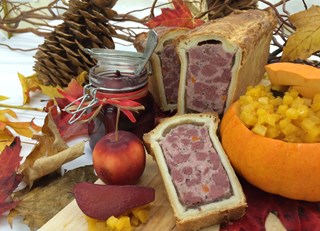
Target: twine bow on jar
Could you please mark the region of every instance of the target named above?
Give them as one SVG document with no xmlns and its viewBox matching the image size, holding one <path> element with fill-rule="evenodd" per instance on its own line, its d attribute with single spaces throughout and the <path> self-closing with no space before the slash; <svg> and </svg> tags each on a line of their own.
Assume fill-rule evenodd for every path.
<svg viewBox="0 0 320 231">
<path fill-rule="evenodd" d="M 99 112 L 104 105 L 109 104 L 117 108 L 117 113 L 123 112 L 128 118 L 132 123 L 137 122 L 132 112 L 137 112 L 140 110 L 144 110 L 144 106 L 138 102 L 134 101 L 145 96 L 148 92 L 147 86 L 144 87 L 136 91 L 124 93 L 108 93 L 104 92 L 102 87 L 96 88 L 93 87 L 92 84 L 89 84 L 84 87 L 84 93 L 82 97 L 76 99 L 67 94 L 63 91 L 59 91 L 63 96 L 72 102 L 66 106 L 63 110 L 73 115 L 72 116 L 69 121 L 70 125 L 77 121 L 86 122 L 90 121 L 97 116 Z"/>
</svg>

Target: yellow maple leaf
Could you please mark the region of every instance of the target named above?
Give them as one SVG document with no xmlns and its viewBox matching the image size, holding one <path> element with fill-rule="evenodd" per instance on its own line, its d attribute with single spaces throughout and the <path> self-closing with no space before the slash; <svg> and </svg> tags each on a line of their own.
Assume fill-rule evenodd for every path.
<svg viewBox="0 0 320 231">
<path fill-rule="evenodd" d="M 14 131 L 20 135 L 30 138 L 32 138 L 35 133 L 35 132 L 39 132 L 41 131 L 41 127 L 37 125 L 32 121 L 35 119 L 33 119 L 29 122 L 15 122 L 9 121 L 5 124 L 7 124 L 7 126 L 11 127 Z"/>
<path fill-rule="evenodd" d="M 55 87 L 50 85 L 49 86 L 43 85 L 39 85 L 41 89 L 42 93 L 48 96 L 52 99 L 56 97 L 63 97 L 58 91 L 58 89 L 63 89 L 59 86 Z"/>
<path fill-rule="evenodd" d="M 8 145 L 14 140 L 14 136 L 8 129 L 9 126 L 12 129 L 18 134 L 26 137 L 31 138 L 36 134 L 41 131 L 41 127 L 35 124 L 33 120 L 29 122 L 12 121 L 12 119 L 17 119 L 17 115 L 13 110 L 9 109 L 2 109 L 4 110 L 0 110 L 0 151 L 2 151 L 6 145 Z"/>
<path fill-rule="evenodd" d="M 288 37 L 287 43 L 284 47 L 281 61 L 293 61 L 299 59 L 305 60 L 309 58 L 312 54 L 320 50 L 320 6 L 313 6 L 308 9 L 289 16 L 289 19 L 293 24 L 296 28 L 296 31 Z"/>
<path fill-rule="evenodd" d="M 10 98 L 9 97 L 0 95 L 0 101 L 6 100 Z"/>
<path fill-rule="evenodd" d="M 39 89 L 39 82 L 35 74 L 30 76 L 26 77 L 20 73 L 18 73 L 18 77 L 20 81 L 21 87 L 22 85 L 23 97 L 23 105 L 24 105 L 30 102 L 30 96 L 29 92 L 32 91 L 36 91 L 34 90 Z"/>
<path fill-rule="evenodd" d="M 6 146 L 10 145 L 13 141 L 15 137 L 6 127 L 7 126 L 3 127 L 4 128 L 0 130 L 0 152 L 2 152 Z"/>
<path fill-rule="evenodd" d="M 81 72 L 76 78 L 76 80 L 79 85 L 83 85 L 86 80 L 88 73 L 85 71 Z"/>
<path fill-rule="evenodd" d="M 2 109 L 4 110 L 0 110 L 0 121 L 5 123 L 9 121 L 8 117 L 6 116 L 8 115 L 14 118 L 17 118 L 17 116 L 15 112 L 13 110 L 9 109 Z"/>
</svg>

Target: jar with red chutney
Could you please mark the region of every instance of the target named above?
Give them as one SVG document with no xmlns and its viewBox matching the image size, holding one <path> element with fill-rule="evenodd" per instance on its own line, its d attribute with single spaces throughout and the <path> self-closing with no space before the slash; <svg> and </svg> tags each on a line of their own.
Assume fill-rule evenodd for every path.
<svg viewBox="0 0 320 231">
<path fill-rule="evenodd" d="M 77 110 L 72 112 L 74 116 L 73 120 L 86 119 L 90 116 L 88 127 L 90 139 L 90 147 L 93 149 L 98 140 L 108 133 L 117 130 L 115 129 L 130 131 L 142 139 L 143 134 L 154 128 L 155 122 L 154 102 L 152 96 L 148 90 L 148 78 L 150 74 L 148 68 L 144 67 L 137 73 L 136 71 L 141 64 L 142 54 L 134 52 L 121 51 L 101 49 L 92 49 L 87 51 L 92 57 L 97 60 L 97 65 L 90 69 L 89 74 L 89 84 L 84 87 L 84 96 L 78 100 L 78 105 Z"/>
</svg>

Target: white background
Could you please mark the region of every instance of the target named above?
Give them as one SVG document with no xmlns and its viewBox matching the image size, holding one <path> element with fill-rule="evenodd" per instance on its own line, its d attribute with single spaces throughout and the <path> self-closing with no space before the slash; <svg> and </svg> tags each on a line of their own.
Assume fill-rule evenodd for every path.
<svg viewBox="0 0 320 231">
<path fill-rule="evenodd" d="M 10 97 L 9 100 L 0 102 L 15 105 L 22 105 L 22 91 L 17 74 L 19 72 L 26 76 L 30 75 L 34 73 L 32 68 L 34 64 L 34 57 L 35 51 L 28 52 L 12 51 L 5 47 L 0 46 L 0 95 L 4 95 Z M 4 37 L 0 31 L 0 43 L 5 43 L 13 47 L 17 47 L 27 49 L 36 47 L 43 42 L 43 38 L 37 37 L 31 34 L 27 34 L 15 35 L 9 40 Z M 118 12 L 127 12 L 136 9 L 141 9 L 151 4 L 152 0 L 137 0 L 133 1 L 129 0 L 119 0 L 114 9 Z M 29 121 L 36 116 L 35 122 L 40 125 L 42 125 L 45 114 L 40 112 L 16 110 L 21 121 Z M 70 168 L 92 163 L 91 162 L 90 148 L 86 147 L 85 155 L 70 164 L 65 165 L 65 168 Z M 288 4 L 288 10 L 293 13 L 303 9 L 302 1 L 298 0 L 291 0 Z M 14 220 L 13 231 L 29 231 L 29 229 L 26 225 L 22 224 L 21 217 Z M 36 94 L 32 98 L 31 106 L 43 107 L 45 103 L 41 103 L 40 100 L 46 98 L 45 96 Z M 6 221 L 6 214 L 0 216 L 0 230 L 5 231 L 11 230 Z M 23 144 L 23 149 L 22 154 L 25 155 L 30 152 L 32 145 Z M 318 0 L 306 0 L 308 6 L 318 3 Z M 128 49 L 132 50 L 132 48 L 125 47 L 121 47 L 118 49 Z M 140 12 L 137 16 L 144 15 L 145 12 Z M 166 1 L 164 0 L 160 0 L 159 4 Z"/>
</svg>

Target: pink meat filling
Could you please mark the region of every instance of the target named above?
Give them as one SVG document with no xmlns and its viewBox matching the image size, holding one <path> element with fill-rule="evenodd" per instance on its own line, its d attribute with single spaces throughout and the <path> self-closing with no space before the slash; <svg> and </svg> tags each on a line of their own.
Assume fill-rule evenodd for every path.
<svg viewBox="0 0 320 231">
<path fill-rule="evenodd" d="M 169 104 L 175 104 L 177 103 L 178 93 L 179 79 L 180 71 L 180 62 L 178 56 L 176 52 L 173 44 L 169 43 L 168 44 L 164 46 L 163 53 L 162 51 L 159 55 L 161 61 L 161 65 L 163 81 L 165 93 L 168 105 Z"/>
<path fill-rule="evenodd" d="M 209 137 L 208 128 L 204 126 L 198 126 L 190 124 L 184 124 L 171 129 L 169 133 L 164 138 L 160 143 L 171 177 L 179 196 L 181 203 L 187 207 L 194 207 L 212 202 L 221 200 L 225 198 L 229 198 L 232 194 L 232 190 L 228 176 L 212 143 Z"/>
<path fill-rule="evenodd" d="M 234 54 L 225 52 L 221 44 L 211 44 L 207 43 L 191 48 L 188 52 L 188 66 L 187 75 L 186 98 L 187 102 L 186 104 L 187 108 L 198 112 L 211 111 L 215 111 L 222 115 L 227 97 L 228 88 L 231 78 L 231 71 Z"/>
</svg>

